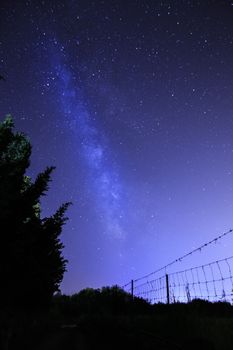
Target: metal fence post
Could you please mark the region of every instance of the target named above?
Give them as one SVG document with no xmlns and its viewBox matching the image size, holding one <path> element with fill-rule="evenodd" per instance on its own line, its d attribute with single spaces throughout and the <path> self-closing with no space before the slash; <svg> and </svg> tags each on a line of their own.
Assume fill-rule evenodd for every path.
<svg viewBox="0 0 233 350">
<path fill-rule="evenodd" d="M 134 297 L 134 280 L 131 280 L 131 294 L 133 300 Z"/>
<path fill-rule="evenodd" d="M 166 288 L 167 300 L 167 304 L 170 304 L 170 300 L 169 289 L 169 278 L 167 273 L 166 276 Z"/>
</svg>

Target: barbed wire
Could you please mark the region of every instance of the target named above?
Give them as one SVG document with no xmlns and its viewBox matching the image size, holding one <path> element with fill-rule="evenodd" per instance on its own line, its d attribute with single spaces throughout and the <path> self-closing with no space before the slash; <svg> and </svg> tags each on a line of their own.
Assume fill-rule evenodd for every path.
<svg viewBox="0 0 233 350">
<path fill-rule="evenodd" d="M 180 257 L 174 260 L 160 268 L 150 273 L 138 278 L 133 280 L 135 282 L 145 279 L 152 276 L 153 275 L 167 269 L 169 267 L 178 262 L 180 262 L 185 258 L 199 251 L 200 253 L 202 249 L 205 248 L 210 245 L 217 242 L 217 241 L 221 239 L 227 235 L 233 232 L 232 228 L 231 230 L 230 228 L 229 230 L 217 236 L 211 240 L 203 244 L 197 248 L 196 248 Z M 132 283 L 130 282 L 129 282 L 121 287 L 123 288 L 124 289 Z"/>
</svg>

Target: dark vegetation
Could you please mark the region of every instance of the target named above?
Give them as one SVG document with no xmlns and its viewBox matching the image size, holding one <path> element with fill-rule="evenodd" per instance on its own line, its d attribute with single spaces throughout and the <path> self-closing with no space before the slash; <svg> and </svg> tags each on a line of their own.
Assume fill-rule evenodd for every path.
<svg viewBox="0 0 233 350">
<path fill-rule="evenodd" d="M 24 345 L 24 349 L 55 349 L 59 350 L 68 349 L 93 349 L 97 348 L 106 349 L 157 349 L 161 350 L 180 349 L 196 349 L 200 350 L 217 349 L 232 349 L 233 339 L 233 308 L 230 303 L 222 302 L 211 303 L 203 300 L 194 300 L 188 304 L 176 303 L 168 305 L 162 304 L 152 305 L 141 298 L 133 298 L 115 285 L 114 287 L 106 287 L 99 290 L 86 289 L 72 296 L 58 294 L 54 296 L 49 312 L 41 322 L 35 326 L 31 325 L 25 334 L 15 337 L 13 350 L 17 348 L 20 343 Z"/>
<path fill-rule="evenodd" d="M 0 125 L 0 203 L 1 243 L 0 266 L 1 285 L 0 292 L 0 311 L 1 345 L 7 349 L 11 336 L 15 329 L 21 328 L 32 322 L 36 322 L 49 307 L 54 293 L 59 290 L 59 286 L 66 268 L 66 261 L 61 254 L 63 246 L 59 238 L 63 225 L 66 220 L 65 213 L 70 203 L 63 204 L 51 217 L 41 218 L 40 199 L 46 194 L 51 175 L 55 167 L 48 167 L 33 180 L 25 174 L 30 163 L 31 145 L 25 134 L 13 132 L 14 124 L 9 115 Z"/>
<path fill-rule="evenodd" d="M 21 133 L 14 133 L 12 117 L 7 117 L 0 127 L 0 203 L 1 243 L 0 266 L 1 283 L 0 292 L 0 349 L 10 350 L 21 349 L 39 350 L 105 349 L 156 349 L 160 350 L 179 349 L 219 349 L 223 350 L 232 349 L 233 339 L 233 307 L 227 302 L 212 303 L 201 300 L 194 300 L 187 304 L 177 303 L 169 305 L 160 304 L 152 305 L 146 301 L 132 296 L 116 286 L 99 289 L 86 289 L 72 296 L 60 295 L 59 288 L 67 263 L 62 254 L 63 247 L 60 238 L 62 227 L 66 220 L 65 213 L 69 203 L 63 204 L 52 217 L 41 218 L 40 199 L 47 191 L 53 167 L 48 168 L 37 176 L 34 182 L 25 174 L 30 162 L 31 146 L 26 136 Z"/>
</svg>

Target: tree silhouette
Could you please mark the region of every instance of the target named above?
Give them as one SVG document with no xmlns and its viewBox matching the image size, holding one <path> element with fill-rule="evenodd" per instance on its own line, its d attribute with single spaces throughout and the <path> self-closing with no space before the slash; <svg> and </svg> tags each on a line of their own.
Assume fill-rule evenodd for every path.
<svg viewBox="0 0 233 350">
<path fill-rule="evenodd" d="M 7 116 L 0 126 L 0 240 L 1 244 L 0 263 L 0 276 L 1 280 L 0 299 L 1 311 L 32 310 L 46 308 L 49 304 L 54 293 L 58 290 L 65 271 L 67 262 L 62 255 L 63 245 L 59 238 L 63 225 L 67 219 L 64 215 L 70 203 L 63 204 L 52 217 L 41 218 L 40 205 L 40 198 L 46 194 L 51 175 L 55 167 L 49 167 L 43 172 L 39 174 L 34 182 L 25 174 L 30 163 L 31 147 L 29 140 L 24 134 L 13 132 L 14 123 L 11 116 Z"/>
</svg>

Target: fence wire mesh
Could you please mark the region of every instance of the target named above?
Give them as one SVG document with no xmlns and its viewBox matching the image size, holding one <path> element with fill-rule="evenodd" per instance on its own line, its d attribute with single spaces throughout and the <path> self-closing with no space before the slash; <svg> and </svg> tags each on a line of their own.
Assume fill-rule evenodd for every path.
<svg viewBox="0 0 233 350">
<path fill-rule="evenodd" d="M 155 279 L 149 278 L 147 277 L 145 281 L 137 280 L 133 282 L 133 295 L 139 297 L 144 298 L 152 303 L 183 302 L 189 302 L 196 298 L 211 301 L 223 301 L 232 302 L 233 278 L 232 272 L 233 270 L 233 256 L 211 262 L 206 264 L 175 272 L 163 275 Z M 132 288 L 131 284 L 125 285 L 125 290 L 130 293 L 132 292 Z"/>
</svg>

